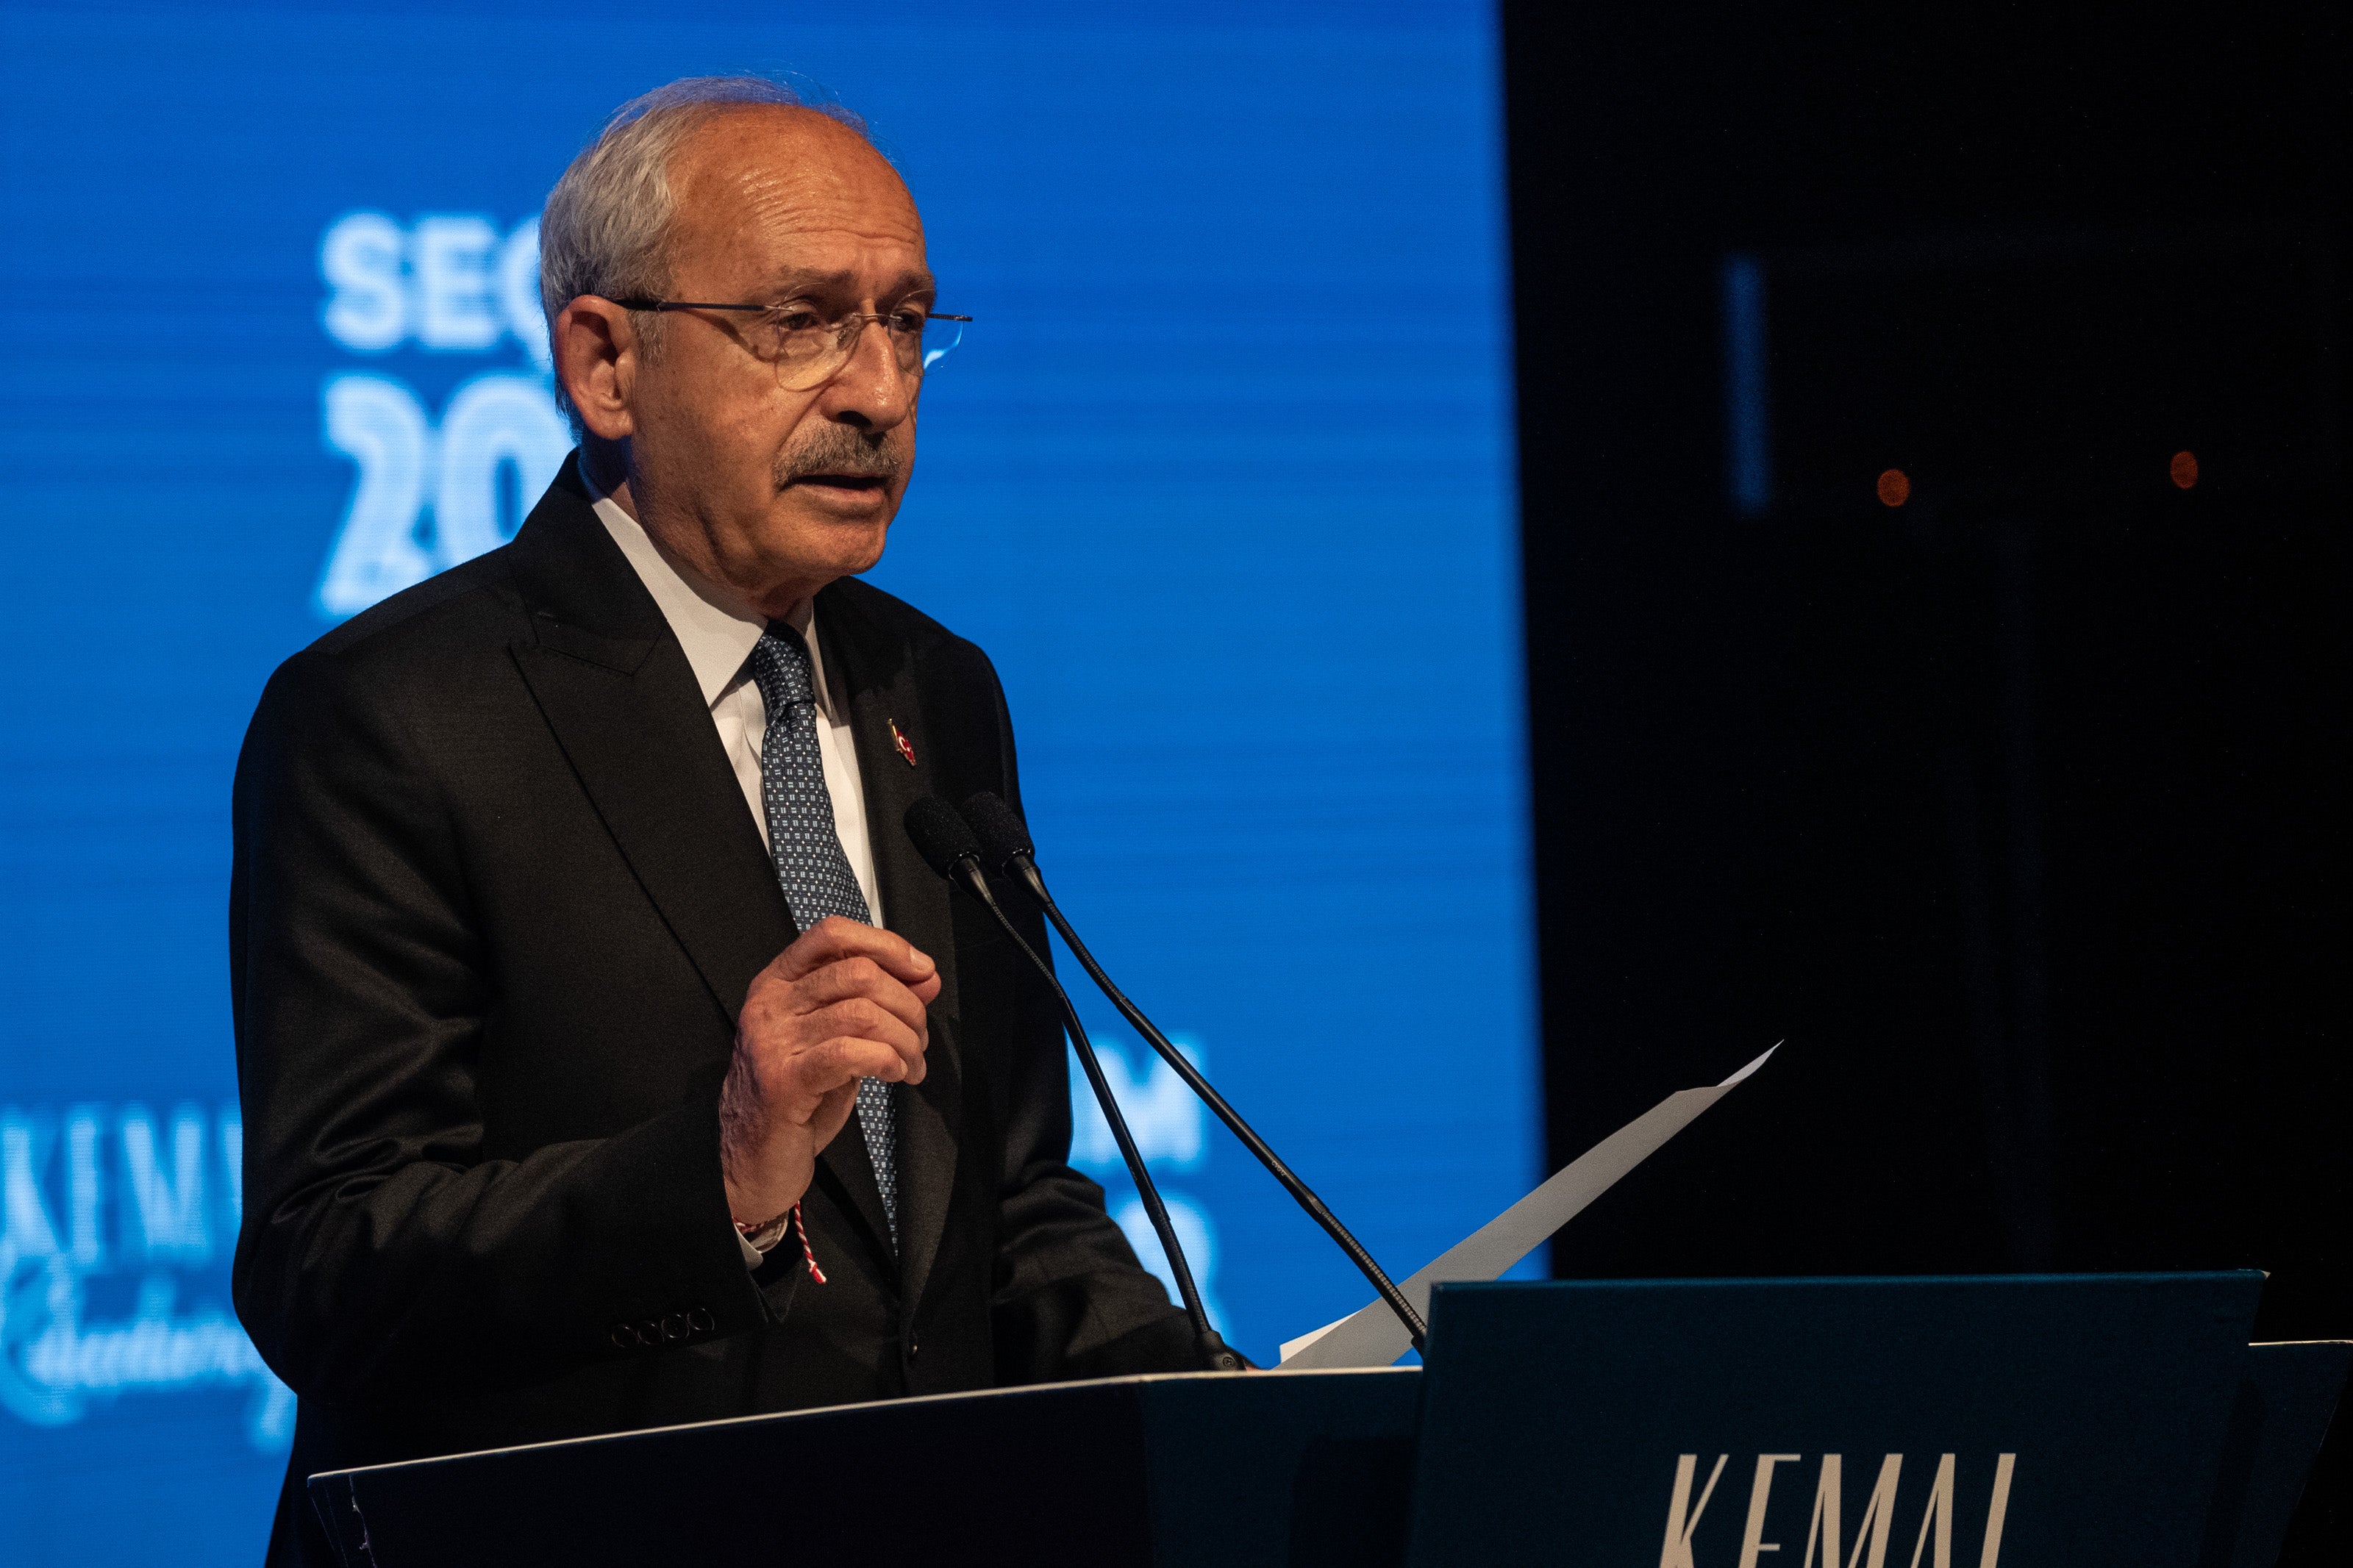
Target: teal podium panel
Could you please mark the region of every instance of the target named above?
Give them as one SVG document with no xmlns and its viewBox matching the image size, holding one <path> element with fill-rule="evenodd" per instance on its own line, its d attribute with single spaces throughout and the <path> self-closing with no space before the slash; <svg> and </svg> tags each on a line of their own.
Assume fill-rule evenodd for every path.
<svg viewBox="0 0 2353 1568">
<path fill-rule="evenodd" d="M 2198 1568 L 2227 1428 L 2239 1398 L 2261 1274 L 1725 1281 L 1606 1281 L 1440 1287 L 1433 1302 L 1409 1555 L 1410 1567 L 1654 1563 L 1661 1568 L 1983 1568 L 2128 1563 L 2137 1568 Z"/>
<path fill-rule="evenodd" d="M 2353 1342 L 2257 1343 L 2249 1347 L 2229 1426 L 2210 1510 L 2200 1568 L 2274 1568 L 2353 1363 Z"/>
</svg>

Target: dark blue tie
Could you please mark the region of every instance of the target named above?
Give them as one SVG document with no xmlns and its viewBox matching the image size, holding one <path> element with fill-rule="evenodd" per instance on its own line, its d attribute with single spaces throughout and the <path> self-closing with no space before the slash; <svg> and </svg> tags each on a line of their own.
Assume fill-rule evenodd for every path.
<svg viewBox="0 0 2353 1568">
<path fill-rule="evenodd" d="M 761 749 L 763 795 L 772 858 L 782 889 L 802 931 L 831 914 L 871 924 L 871 916 L 839 839 L 817 736 L 818 717 L 808 653 L 799 634 L 781 621 L 773 623 L 751 654 L 750 668 L 765 707 L 765 729 Z M 895 1104 L 890 1081 L 869 1078 L 860 1081 L 857 1111 L 889 1226 L 892 1247 L 896 1248 Z"/>
</svg>

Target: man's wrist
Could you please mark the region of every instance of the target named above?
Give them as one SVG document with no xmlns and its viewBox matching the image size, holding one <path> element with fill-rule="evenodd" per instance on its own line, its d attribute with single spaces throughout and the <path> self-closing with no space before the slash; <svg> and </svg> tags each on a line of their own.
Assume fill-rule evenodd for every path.
<svg viewBox="0 0 2353 1568">
<path fill-rule="evenodd" d="M 769 1253 L 786 1236 L 797 1231 L 800 1241 L 800 1251 L 813 1282 L 823 1285 L 827 1278 L 818 1263 L 798 1201 L 774 1220 L 756 1226 L 742 1221 L 733 1222 L 740 1247 L 745 1249 L 747 1266 L 758 1269 Z"/>
<path fill-rule="evenodd" d="M 738 1219 L 733 1222 L 736 1232 L 750 1246 L 764 1255 L 770 1251 L 780 1242 L 790 1228 L 794 1209 L 788 1206 L 784 1212 L 766 1221 L 753 1223 Z"/>
</svg>

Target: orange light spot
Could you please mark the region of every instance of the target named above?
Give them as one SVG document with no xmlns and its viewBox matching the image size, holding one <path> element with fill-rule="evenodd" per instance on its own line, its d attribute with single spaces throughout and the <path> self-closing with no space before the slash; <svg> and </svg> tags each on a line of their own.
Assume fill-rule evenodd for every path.
<svg viewBox="0 0 2353 1568">
<path fill-rule="evenodd" d="M 1890 468 L 1881 474 L 1876 480 L 1876 494 L 1879 500 L 1889 508 L 1900 507 L 1907 501 L 1911 491 L 1911 482 L 1905 473 L 1898 468 Z"/>
<path fill-rule="evenodd" d="M 2168 474 L 2173 483 L 2184 491 L 2197 485 L 2200 472 L 2198 461 L 2194 454 L 2186 449 L 2173 454 L 2168 465 Z"/>
</svg>

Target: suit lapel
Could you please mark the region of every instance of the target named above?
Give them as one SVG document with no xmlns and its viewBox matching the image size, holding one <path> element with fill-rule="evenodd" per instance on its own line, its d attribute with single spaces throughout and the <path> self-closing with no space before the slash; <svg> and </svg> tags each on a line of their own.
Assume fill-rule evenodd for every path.
<svg viewBox="0 0 2353 1568">
<path fill-rule="evenodd" d="M 731 1026 L 752 979 L 794 936 L 791 917 L 683 651 L 637 574 L 595 516 L 569 463 L 514 542 L 516 579 L 531 613 L 532 637 L 514 643 L 513 658 L 581 784 L 643 889 L 688 954 Z"/>
<path fill-rule="evenodd" d="M 908 806 L 933 790 L 928 734 L 916 692 L 912 650 L 874 625 L 845 595 L 828 590 L 817 599 L 817 629 L 829 681 L 849 707 L 884 923 L 934 959 L 940 969 L 943 990 L 932 1006 L 926 1079 L 899 1096 L 901 1269 L 906 1300 L 918 1302 L 940 1244 L 954 1184 L 961 1116 L 961 1063 L 956 1039 L 957 996 L 950 889 L 917 856 L 902 826 Z"/>
</svg>

